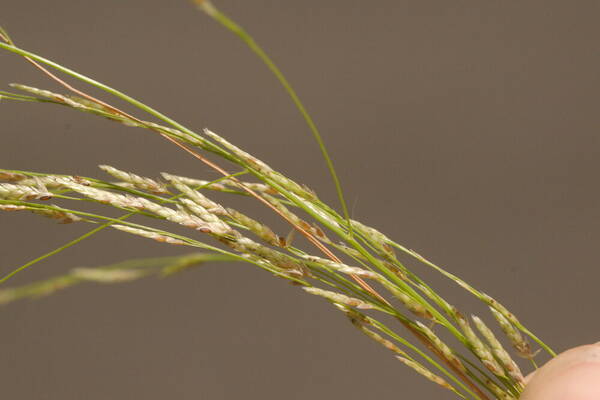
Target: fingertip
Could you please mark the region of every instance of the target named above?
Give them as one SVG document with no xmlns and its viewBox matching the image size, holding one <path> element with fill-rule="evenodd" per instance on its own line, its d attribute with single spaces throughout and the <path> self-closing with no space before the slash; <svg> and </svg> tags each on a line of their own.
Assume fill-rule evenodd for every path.
<svg viewBox="0 0 600 400">
<path fill-rule="evenodd" d="M 528 377 L 525 392 L 521 395 L 521 400 L 596 400 L 600 399 L 600 342 L 594 344 L 582 346 L 566 351 L 550 361 L 543 367 Z"/>
</svg>

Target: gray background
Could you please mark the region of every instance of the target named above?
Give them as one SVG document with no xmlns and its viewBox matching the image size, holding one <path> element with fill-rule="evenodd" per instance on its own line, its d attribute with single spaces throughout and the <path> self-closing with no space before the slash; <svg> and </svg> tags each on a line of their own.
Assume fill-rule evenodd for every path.
<svg viewBox="0 0 600 400">
<path fill-rule="evenodd" d="M 221 1 L 217 3 L 241 22 L 271 54 L 293 82 L 324 133 L 339 170 L 354 216 L 384 231 L 500 299 L 557 350 L 599 340 L 597 312 L 599 212 L 598 72 L 600 68 L 598 1 L 316 1 Z M 250 266 L 215 264 L 166 280 L 151 279 L 121 286 L 82 286 L 39 301 L 16 303 L 1 309 L 0 389 L 4 397 L 16 399 L 156 399 L 453 398 L 396 362 L 389 354 L 356 331 L 328 305 Z M 129 93 L 194 128 L 209 127 L 321 193 L 321 197 L 335 204 L 335 196 L 315 145 L 298 113 L 271 75 L 236 38 L 197 12 L 188 1 L 4 1 L 0 10 L 0 21 L 21 45 Z M 151 176 L 163 170 L 209 178 L 217 175 L 154 135 L 58 107 L 1 103 L 1 167 L 102 176 L 95 166 L 103 162 Z M 183 250 L 114 232 L 107 231 L 19 275 L 10 283 L 16 285 L 60 273 L 76 266 L 95 266 L 136 256 L 178 254 Z M 90 229 L 84 225 L 61 226 L 29 214 L 1 214 L 0 272 L 4 273 Z M 1 83 L 18 82 L 57 88 L 17 56 L 0 53 Z M 442 291 L 467 310 L 481 310 L 450 284 L 442 283 Z M 412 265 L 421 274 L 443 283 L 421 266 Z M 257 215 L 269 214 L 256 206 Z"/>
</svg>

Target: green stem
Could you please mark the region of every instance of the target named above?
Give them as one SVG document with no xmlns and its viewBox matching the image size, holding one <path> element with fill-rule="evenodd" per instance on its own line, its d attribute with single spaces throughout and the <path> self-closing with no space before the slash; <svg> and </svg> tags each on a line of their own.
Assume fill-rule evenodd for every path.
<svg viewBox="0 0 600 400">
<path fill-rule="evenodd" d="M 277 79 L 290 97 L 307 124 L 321 152 L 335 186 L 338 198 L 344 214 L 348 227 L 350 235 L 352 235 L 352 227 L 350 223 L 350 216 L 340 180 L 337 174 L 332 160 L 322 137 L 313 119 L 310 115 L 291 84 L 282 72 L 268 55 L 257 43 L 250 34 L 234 21 L 215 7 L 210 1 L 201 1 L 198 6 L 211 17 L 240 38 L 260 59 Z"/>
<path fill-rule="evenodd" d="M 17 268 L 0 279 L 0 284 L 2 284 L 9 279 L 18 273 L 43 260 L 61 252 L 62 251 L 70 247 L 99 232 L 109 226 L 116 222 L 108 222 L 96 228 L 73 240 L 64 245 L 49 252 Z M 118 219 L 119 220 L 125 219 L 134 214 L 135 213 L 131 213 L 123 216 Z"/>
<path fill-rule="evenodd" d="M 115 96 L 129 103 L 153 116 L 182 131 L 193 136 L 203 142 L 207 141 L 194 132 L 179 123 L 147 105 L 113 88 L 50 60 L 28 51 L 6 43 L 0 42 L 0 48 L 34 60 L 91 85 Z"/>
</svg>

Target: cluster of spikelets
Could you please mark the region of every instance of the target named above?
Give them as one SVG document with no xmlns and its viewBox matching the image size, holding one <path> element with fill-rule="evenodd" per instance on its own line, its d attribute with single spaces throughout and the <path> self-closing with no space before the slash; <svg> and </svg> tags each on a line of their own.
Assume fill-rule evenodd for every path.
<svg viewBox="0 0 600 400">
<path fill-rule="evenodd" d="M 105 283 L 129 281 L 154 274 L 172 273 L 205 261 L 222 260 L 247 261 L 301 287 L 308 293 L 323 297 L 347 315 L 354 326 L 391 351 L 402 362 L 429 379 L 453 391 L 463 398 L 484 399 L 494 398 L 505 399 L 517 398 L 523 387 L 523 373 L 493 332 L 480 318 L 473 316 L 471 322 L 399 261 L 394 249 L 399 250 L 439 270 L 486 303 L 508 340 L 522 357 L 533 358 L 531 348 L 521 331 L 528 332 L 515 317 L 496 301 L 431 263 L 416 253 L 397 244 L 378 231 L 355 221 L 348 222 L 319 201 L 315 193 L 274 171 L 270 167 L 232 145 L 213 132 L 205 131 L 205 135 L 233 155 L 245 169 L 212 182 L 163 173 L 162 180 L 152 179 L 104 165 L 99 167 L 114 178 L 107 181 L 83 177 L 0 170 L 0 211 L 28 211 L 66 223 L 91 223 L 165 243 L 200 248 L 211 253 L 155 260 L 140 261 L 99 268 L 76 268 L 68 275 L 19 287 L 0 290 L 0 304 L 22 298 L 42 296 L 81 282 L 93 281 Z M 288 220 L 294 228 L 299 228 L 323 246 L 337 250 L 341 255 L 331 259 L 327 253 L 322 257 L 294 246 L 291 236 L 281 237 L 264 224 L 239 211 L 211 200 L 210 193 L 216 191 L 236 195 L 248 195 L 248 191 L 264 200 Z M 63 205 L 83 200 L 96 202 L 128 212 L 122 218 L 114 218 Z M 157 218 L 194 230 L 189 235 L 152 227 L 151 222 Z M 400 333 L 377 319 L 377 313 L 393 316 L 403 327 Z M 467 352 L 462 354 L 437 331 L 448 331 Z M 248 183 L 237 178 L 250 171 L 267 183 Z M 134 214 L 148 217 L 148 223 L 129 223 L 128 218 Z M 413 336 L 431 352 L 433 357 L 406 338 L 407 334 Z M 43 94 L 57 101 L 59 95 L 27 88 L 38 96 Z M 327 235 L 319 223 L 331 230 Z M 307 214 L 316 221 L 308 223 Z M 329 235 L 337 235 L 337 240 L 330 239 Z"/>
<path fill-rule="evenodd" d="M 0 305 L 19 299 L 42 296 L 84 282 L 116 283 L 129 281 L 152 275 L 170 275 L 208 261 L 242 261 L 250 263 L 294 284 L 310 294 L 322 297 L 346 315 L 353 325 L 374 341 L 391 351 L 397 359 L 425 377 L 465 399 L 518 399 L 525 382 L 521 370 L 494 332 L 477 316 L 467 318 L 451 303 L 442 297 L 397 257 L 397 251 L 438 271 L 487 305 L 505 338 L 519 356 L 532 361 L 535 355 L 527 339 L 532 339 L 552 356 L 553 351 L 522 325 L 515 316 L 495 300 L 411 250 L 393 241 L 377 230 L 339 214 L 320 200 L 312 190 L 290 179 L 208 129 L 199 134 L 144 104 L 112 88 L 19 47 L 0 29 L 0 48 L 21 55 L 75 95 L 61 94 L 22 85 L 13 85 L 20 93 L 0 91 L 0 98 L 4 100 L 58 104 L 158 134 L 221 174 L 221 179 L 207 181 L 163 173 L 160 181 L 107 166 L 100 167 L 112 180 L 0 169 L 0 211 L 27 211 L 65 223 L 87 223 L 96 226 L 88 235 L 109 228 L 172 245 L 186 246 L 204 250 L 177 257 L 135 260 L 96 268 L 75 268 L 66 275 L 14 288 L 0 288 Z M 260 221 L 214 200 L 210 194 L 216 192 L 245 196 L 261 203 L 286 221 L 295 235 L 280 236 Z M 290 94 L 317 137 L 319 133 L 284 77 L 248 34 L 206 0 L 196 0 L 197 4 L 212 17 L 242 38 L 276 75 Z M 163 125 L 138 118 L 74 88 L 49 71 L 48 66 L 123 100 L 161 121 Z M 91 202 L 125 211 L 123 216 L 116 218 L 76 207 L 83 202 Z M 154 226 L 155 221 L 169 222 L 189 229 L 185 234 Z M 231 173 L 207 157 L 209 152 L 234 166 L 238 172 Z M 33 261 L 3 277 L 0 283 L 34 263 Z M 239 179 L 243 175 L 252 176 L 256 182 Z"/>
</svg>

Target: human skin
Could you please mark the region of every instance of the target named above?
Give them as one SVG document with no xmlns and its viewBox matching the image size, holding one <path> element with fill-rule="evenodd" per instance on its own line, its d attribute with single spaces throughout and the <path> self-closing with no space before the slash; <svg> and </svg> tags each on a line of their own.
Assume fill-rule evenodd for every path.
<svg viewBox="0 0 600 400">
<path fill-rule="evenodd" d="M 594 344 L 577 347 L 566 351 L 550 361 L 534 373 L 527 377 L 527 385 L 519 400 L 600 400 L 600 342 Z"/>
</svg>

